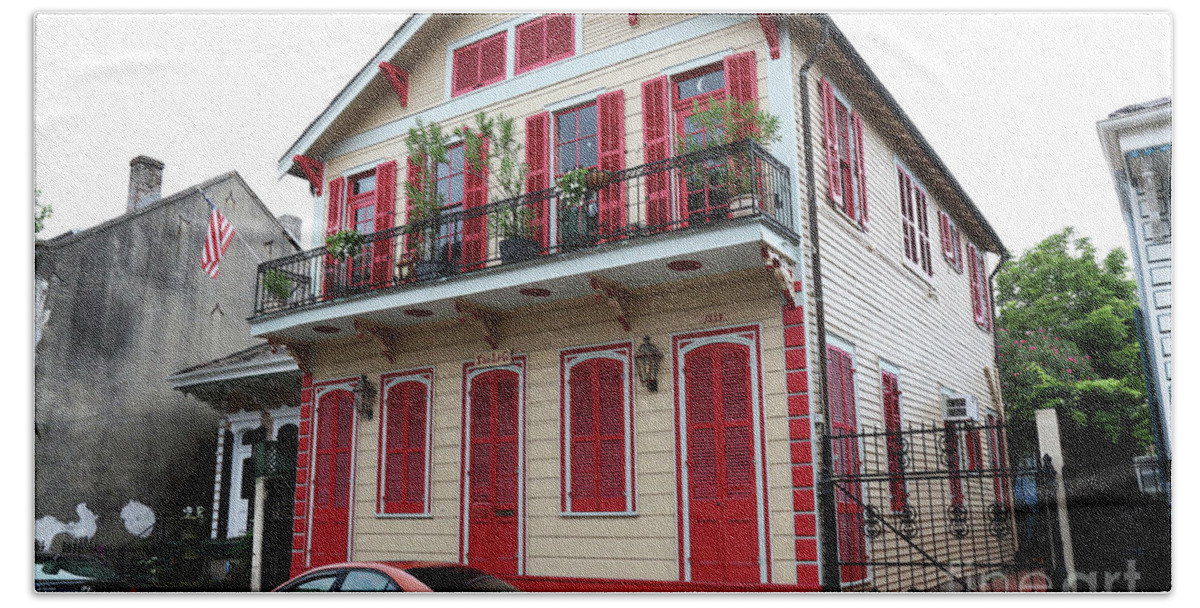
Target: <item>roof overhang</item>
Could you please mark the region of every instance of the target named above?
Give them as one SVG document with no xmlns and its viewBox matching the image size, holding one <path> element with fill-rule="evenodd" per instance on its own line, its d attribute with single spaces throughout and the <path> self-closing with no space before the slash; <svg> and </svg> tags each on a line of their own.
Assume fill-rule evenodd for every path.
<svg viewBox="0 0 1200 608">
<path fill-rule="evenodd" d="M 392 37 L 338 94 L 321 114 L 308 125 L 298 140 L 293 143 L 285 154 L 279 159 L 277 168 L 280 178 L 293 172 L 293 156 L 305 154 L 317 140 L 334 122 L 339 115 L 358 97 L 374 78 L 379 77 L 380 72 L 377 66 L 380 62 L 389 61 L 398 54 L 412 37 L 430 18 L 431 14 L 423 13 L 409 16 Z"/>
<path fill-rule="evenodd" d="M 1115 171 L 1125 168 L 1125 153 L 1136 149 L 1169 142 L 1171 137 L 1172 111 L 1172 103 L 1162 105 L 1135 112 L 1118 115 L 1097 122 L 1097 130 L 1105 156 L 1111 170 Z M 1126 136 L 1136 132 L 1146 132 L 1151 131 L 1152 139 L 1141 140 Z"/>
<path fill-rule="evenodd" d="M 225 411 L 269 409 L 283 405 L 299 405 L 302 375 L 296 363 L 289 355 L 265 350 L 261 353 L 248 360 L 224 363 L 219 360 L 177 372 L 167 378 L 173 389 L 194 396 L 220 411 Z"/>
</svg>

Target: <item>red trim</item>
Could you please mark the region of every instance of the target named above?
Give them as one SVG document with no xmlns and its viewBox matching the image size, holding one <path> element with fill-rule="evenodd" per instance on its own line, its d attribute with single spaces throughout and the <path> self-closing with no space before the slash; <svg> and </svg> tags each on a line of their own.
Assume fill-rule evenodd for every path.
<svg viewBox="0 0 1200 608">
<path fill-rule="evenodd" d="M 309 182 L 314 195 L 319 196 L 322 194 L 323 177 L 324 166 L 321 162 L 302 155 L 295 155 L 293 158 L 294 163 L 297 164 Z"/>
<path fill-rule="evenodd" d="M 669 84 L 667 76 L 661 76 L 642 83 L 642 105 L 643 137 L 645 141 L 643 148 L 643 161 L 647 164 L 669 158 L 671 143 L 669 95 L 668 88 Z M 670 223 L 672 219 L 670 178 L 669 173 L 659 171 L 646 176 L 646 192 L 647 222 L 651 228 L 661 227 Z"/>
<path fill-rule="evenodd" d="M 780 41 L 777 15 L 760 13 L 757 16 L 767 42 L 771 59 L 780 59 Z"/>
<path fill-rule="evenodd" d="M 305 372 L 302 376 L 301 403 L 296 470 L 296 482 L 294 498 L 293 525 L 293 549 L 289 576 L 295 577 L 307 568 L 307 558 L 306 551 L 310 526 L 308 521 L 311 454 L 312 445 L 311 430 L 313 411 L 313 400 L 312 373 Z"/>
<path fill-rule="evenodd" d="M 434 376 L 434 369 L 430 367 L 388 373 L 381 375 L 379 381 L 379 421 L 377 463 L 378 478 L 377 483 L 376 514 L 430 514 L 430 490 L 432 471 L 430 436 L 430 429 L 432 425 L 432 411 Z M 397 384 L 403 384 L 409 381 L 420 382 L 419 378 L 427 379 L 425 399 L 425 409 L 423 437 L 424 442 L 423 487 L 421 504 L 403 504 L 397 501 L 386 501 L 384 492 L 387 482 L 387 448 L 385 444 L 389 412 L 387 382 L 394 378 L 409 378 Z"/>
<path fill-rule="evenodd" d="M 575 17 L 571 14 L 549 14 L 515 26 L 514 76 L 573 56 L 575 52 Z M 551 42 L 558 42 L 558 48 L 553 48 Z"/>
<path fill-rule="evenodd" d="M 628 13 L 628 22 L 631 27 L 638 25 L 638 13 Z"/>
<path fill-rule="evenodd" d="M 790 593 L 808 591 L 819 591 L 819 587 L 811 585 L 767 584 L 711 583 L 699 582 L 565 577 L 547 576 L 507 576 L 503 578 L 523 591 L 532 592 L 572 592 L 576 593 L 599 592 L 631 593 L 642 592 L 726 592 L 730 593 L 769 592 Z"/>
<path fill-rule="evenodd" d="M 633 356 L 634 347 L 632 342 L 609 344 L 560 350 L 560 508 L 563 513 L 586 513 L 591 512 L 614 513 L 636 513 L 636 471 L 634 467 L 635 456 L 631 443 L 634 437 L 633 426 Z M 625 461 L 624 467 L 629 473 L 629 487 L 623 487 L 622 496 L 628 498 L 627 502 L 623 497 L 619 509 L 581 509 L 573 502 L 569 505 L 567 500 L 570 490 L 567 483 L 567 467 L 569 462 L 573 467 L 576 463 L 569 453 L 568 444 L 574 437 L 568 436 L 567 425 L 570 414 L 570 405 L 567 401 L 569 379 L 567 374 L 568 358 L 586 354 L 603 352 L 613 355 L 606 358 L 620 362 L 623 367 L 623 380 L 627 388 L 623 396 L 623 419 L 622 457 Z"/>
<path fill-rule="evenodd" d="M 550 117 L 548 111 L 527 117 L 525 122 L 526 150 L 526 163 L 528 170 L 526 177 L 526 193 L 534 193 L 550 187 L 549 145 Z M 533 218 L 534 240 L 538 241 L 544 251 L 549 249 L 550 221 L 549 199 L 542 199 L 533 204 Z"/>
<path fill-rule="evenodd" d="M 603 94 L 597 97 L 597 147 L 599 169 L 612 172 L 623 170 L 625 166 L 625 118 L 623 89 Z M 599 231 L 602 235 L 622 233 L 626 227 L 627 219 L 627 190 L 625 182 L 615 182 L 601 189 L 599 193 Z"/>
<path fill-rule="evenodd" d="M 407 107 L 409 75 L 407 71 L 401 68 L 397 67 L 386 61 L 378 63 L 379 68 L 383 73 L 388 82 L 397 96 L 401 107 Z"/>
</svg>

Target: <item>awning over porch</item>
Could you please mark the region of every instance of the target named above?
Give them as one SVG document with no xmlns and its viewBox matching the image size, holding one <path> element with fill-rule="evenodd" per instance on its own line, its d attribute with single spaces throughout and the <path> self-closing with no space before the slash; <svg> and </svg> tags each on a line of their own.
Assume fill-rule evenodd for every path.
<svg viewBox="0 0 1200 608">
<path fill-rule="evenodd" d="M 294 360 L 282 349 L 278 353 L 270 344 L 262 343 L 226 356 L 178 371 L 167 378 L 174 389 L 193 396 L 207 403 L 216 410 L 227 413 L 242 410 L 267 410 L 285 406 L 296 406 L 300 401 L 302 374 Z"/>
</svg>

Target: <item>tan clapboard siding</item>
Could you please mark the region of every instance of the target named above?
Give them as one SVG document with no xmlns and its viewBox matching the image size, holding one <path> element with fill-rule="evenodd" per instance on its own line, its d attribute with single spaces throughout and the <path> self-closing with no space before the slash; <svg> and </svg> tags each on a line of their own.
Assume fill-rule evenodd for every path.
<svg viewBox="0 0 1200 608">
<path fill-rule="evenodd" d="M 584 54 L 623 43 L 638 36 L 646 35 L 670 25 L 695 17 L 695 14 L 675 13 L 639 13 L 637 26 L 630 26 L 627 13 L 584 13 L 583 18 L 582 41 Z"/>
<path fill-rule="evenodd" d="M 594 71 L 574 79 L 499 102 L 482 109 L 493 117 L 501 113 L 515 118 L 517 141 L 525 142 L 524 121 L 526 117 L 545 111 L 546 106 L 600 89 L 610 91 L 621 89 L 625 94 L 625 135 L 626 167 L 643 163 L 642 145 L 641 84 L 645 81 L 660 76 L 665 69 L 698 58 L 731 49 L 734 53 L 755 50 L 760 103 L 765 105 L 767 92 L 766 73 L 767 54 L 758 23 L 750 20 L 680 44 L 670 48 L 642 55 L 628 61 Z M 326 160 L 326 176 L 337 175 L 353 167 L 395 159 L 400 160 L 397 212 L 397 222 L 404 222 L 403 185 L 407 169 L 403 161 L 408 155 L 401 136 L 357 151 Z M 444 50 L 447 40 L 441 40 L 442 52 L 425 52 L 417 58 L 422 67 L 413 74 L 410 89 L 410 109 L 433 106 L 444 100 Z M 381 98 L 377 112 L 391 113 L 369 121 L 370 127 L 350 122 L 336 138 L 341 139 L 402 117 L 412 112 L 401 111 L 394 99 Z M 422 106 L 415 101 L 413 91 L 419 86 L 436 88 L 438 102 Z M 452 117 L 439 123 L 448 129 L 475 124 L 474 114 Z M 418 83 L 418 77 L 430 79 L 425 71 L 438 71 L 436 82 Z M 629 27 L 623 13 L 598 16 L 618 21 Z M 481 22 L 472 32 L 495 24 Z M 585 18 L 585 33 L 589 24 Z"/>
<path fill-rule="evenodd" d="M 675 579 L 678 573 L 675 418 L 669 334 L 712 328 L 703 322 L 706 315 L 719 313 L 725 317 L 716 327 L 759 324 L 761 335 L 771 556 L 772 577 L 779 583 L 794 580 L 790 494 L 790 474 L 782 348 L 782 323 L 777 291 L 771 279 L 760 269 L 714 277 L 688 280 L 665 288 L 638 291 L 633 333 L 622 332 L 606 307 L 589 298 L 529 307 L 501 324 L 502 346 L 527 357 L 526 444 L 527 567 L 530 574 Z M 476 336 L 452 321 L 420 326 L 406 333 L 419 351 L 400 352 L 395 365 L 385 362 L 375 341 L 350 336 L 317 349 L 314 370 L 318 379 L 366 374 L 376 385 L 382 372 L 433 366 L 435 371 L 432 459 L 432 518 L 395 518 L 375 516 L 378 469 L 379 419 L 357 422 L 354 559 L 458 559 L 461 502 L 462 362 L 488 350 Z M 592 344 L 630 342 L 648 333 L 666 356 L 657 394 L 635 385 L 634 420 L 636 516 L 563 516 L 561 512 L 561 410 L 559 382 L 559 349 Z"/>
</svg>

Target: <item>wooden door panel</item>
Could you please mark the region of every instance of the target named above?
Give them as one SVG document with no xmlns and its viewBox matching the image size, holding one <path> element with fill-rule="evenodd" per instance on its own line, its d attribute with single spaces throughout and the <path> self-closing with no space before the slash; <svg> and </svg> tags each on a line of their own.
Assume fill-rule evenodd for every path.
<svg viewBox="0 0 1200 608">
<path fill-rule="evenodd" d="M 317 446 L 315 456 L 314 495 L 312 520 L 310 566 L 317 566 L 346 560 L 348 555 L 351 491 L 351 465 L 353 429 L 353 398 L 349 390 L 339 389 L 324 394 L 320 399 L 317 408 Z"/>
<path fill-rule="evenodd" d="M 469 488 L 468 563 L 490 573 L 516 575 L 518 571 L 519 513 L 518 402 L 518 374 L 511 370 L 493 370 L 476 375 L 471 381 L 469 395 L 471 411 Z"/>
</svg>

